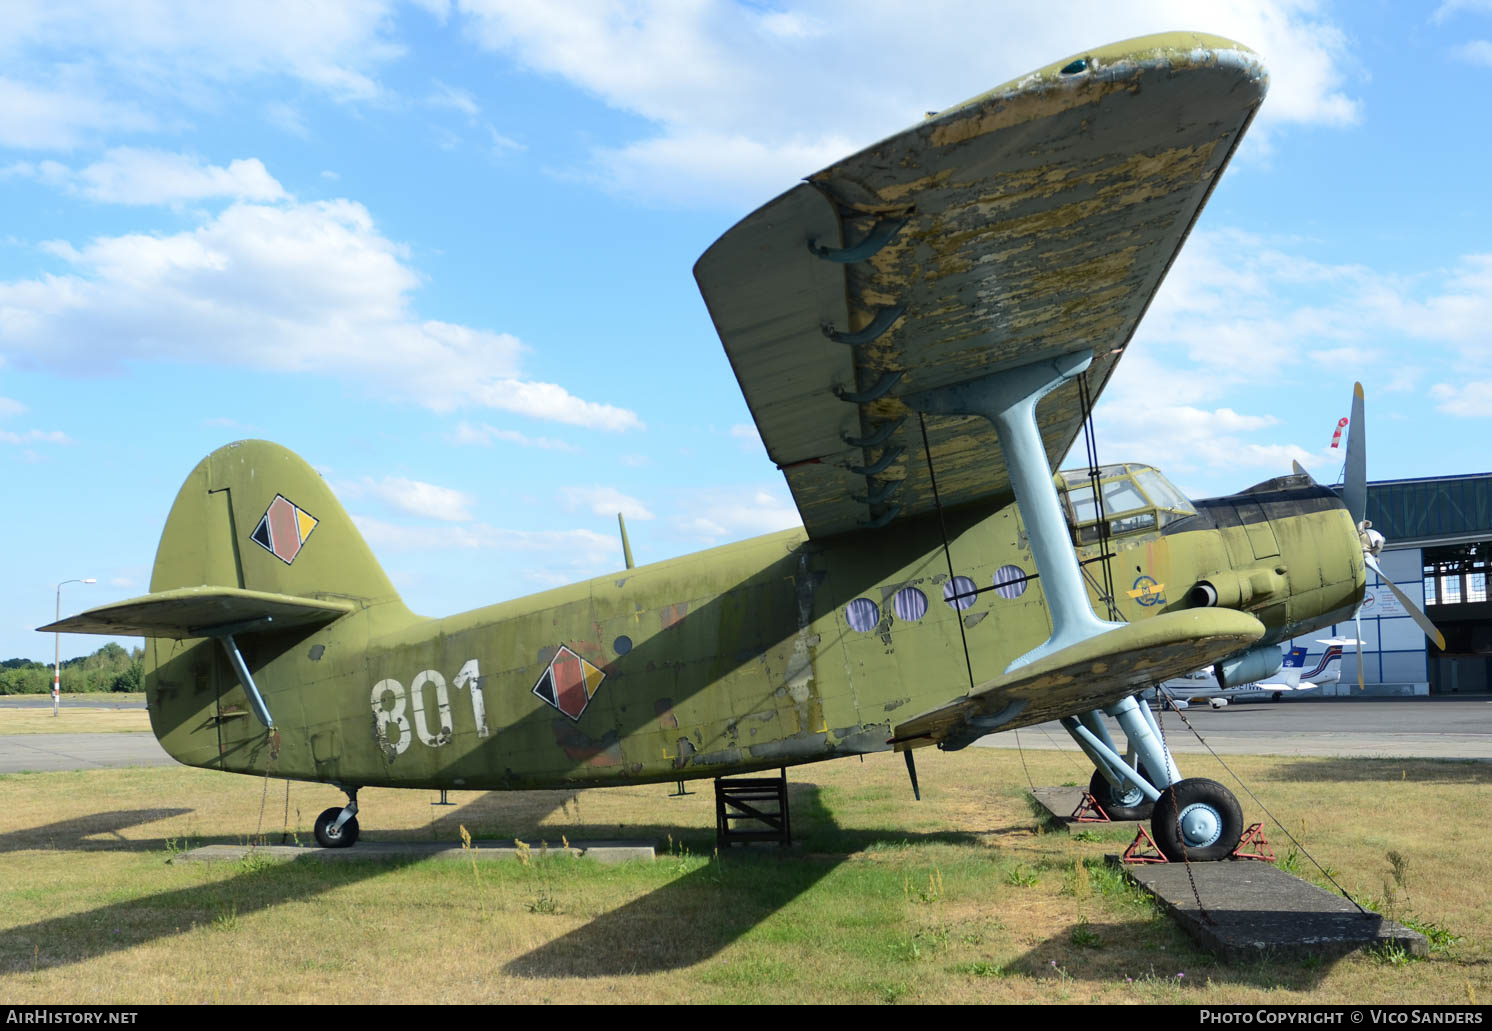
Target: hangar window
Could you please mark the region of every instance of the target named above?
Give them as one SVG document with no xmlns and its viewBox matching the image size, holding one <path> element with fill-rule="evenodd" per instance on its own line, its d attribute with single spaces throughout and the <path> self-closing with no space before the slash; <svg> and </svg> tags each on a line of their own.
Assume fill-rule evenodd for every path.
<svg viewBox="0 0 1492 1031">
<path fill-rule="evenodd" d="M 1492 549 L 1492 542 L 1475 542 L 1471 543 L 1424 550 L 1424 595 L 1426 605 L 1482 604 L 1488 601 L 1487 580 Z"/>
</svg>

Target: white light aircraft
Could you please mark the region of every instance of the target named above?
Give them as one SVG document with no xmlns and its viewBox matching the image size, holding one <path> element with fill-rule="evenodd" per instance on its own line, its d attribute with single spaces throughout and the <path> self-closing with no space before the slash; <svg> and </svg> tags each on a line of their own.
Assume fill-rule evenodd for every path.
<svg viewBox="0 0 1492 1031">
<path fill-rule="evenodd" d="M 1205 698 L 1213 708 L 1223 708 L 1232 700 L 1261 700 L 1267 696 L 1278 702 L 1285 693 L 1311 690 L 1321 685 L 1337 683 L 1340 679 L 1340 664 L 1345 648 L 1358 645 L 1358 639 L 1333 637 L 1317 640 L 1327 647 L 1310 669 L 1305 669 L 1308 648 L 1301 646 L 1290 649 L 1279 669 L 1267 679 L 1231 687 L 1221 687 L 1215 670 L 1202 670 L 1167 681 L 1162 686 L 1178 708 L 1186 708 L 1189 700 Z M 1145 692 L 1146 699 L 1154 701 L 1155 691 Z"/>
</svg>

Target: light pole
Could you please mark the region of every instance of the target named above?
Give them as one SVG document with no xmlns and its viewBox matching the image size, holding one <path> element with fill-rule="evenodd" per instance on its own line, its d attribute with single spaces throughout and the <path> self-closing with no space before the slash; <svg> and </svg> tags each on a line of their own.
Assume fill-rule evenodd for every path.
<svg viewBox="0 0 1492 1031">
<path fill-rule="evenodd" d="M 54 718 L 59 715 L 60 697 L 60 631 L 56 631 L 55 636 L 54 665 L 54 683 L 52 695 L 54 710 Z M 89 584 L 96 583 L 96 578 L 65 580 L 57 585 L 56 618 L 60 623 L 60 594 L 61 588 L 64 584 L 76 582 Z"/>
</svg>

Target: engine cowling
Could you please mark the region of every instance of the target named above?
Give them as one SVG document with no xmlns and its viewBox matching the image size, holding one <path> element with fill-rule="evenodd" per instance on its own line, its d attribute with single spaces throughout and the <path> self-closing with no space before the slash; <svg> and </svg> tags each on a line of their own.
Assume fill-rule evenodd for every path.
<svg viewBox="0 0 1492 1031">
<path fill-rule="evenodd" d="M 1283 658 L 1277 645 L 1270 644 L 1257 646 L 1243 653 L 1227 658 L 1215 666 L 1214 672 L 1221 687 L 1231 688 L 1253 683 L 1272 676 L 1282 668 Z"/>
</svg>

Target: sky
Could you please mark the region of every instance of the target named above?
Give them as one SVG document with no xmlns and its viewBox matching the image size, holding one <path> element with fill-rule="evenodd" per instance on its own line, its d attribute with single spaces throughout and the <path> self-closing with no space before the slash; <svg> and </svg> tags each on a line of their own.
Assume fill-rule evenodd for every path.
<svg viewBox="0 0 1492 1031">
<path fill-rule="evenodd" d="M 1231 36 L 1261 53 L 1271 72 L 1270 93 L 1096 409 L 1100 460 L 1153 463 L 1193 498 L 1231 493 L 1302 463 L 1323 483 L 1337 480 L 1343 460 L 1328 444 L 1358 379 L 1366 386 L 1369 479 L 1485 472 L 1492 383 L 1491 0 L 1433 3 L 1165 0 L 1030 2 L 576 0 L 221 0 L 211 5 L 165 0 L 5 0 L 0 49 L 0 523 L 0 655 L 51 659 L 53 636 L 37 634 L 60 599 L 63 614 L 147 593 L 159 532 L 182 480 L 205 454 L 237 438 L 273 439 L 302 455 L 332 485 L 412 610 L 439 617 L 622 568 L 615 516 L 624 512 L 636 561 L 655 561 L 799 524 L 790 494 L 763 449 L 690 273 L 695 259 L 737 220 L 818 169 L 972 95 L 1088 47 L 1181 28 Z M 103 639 L 64 634 L 63 657 L 91 653 Z"/>
</svg>

